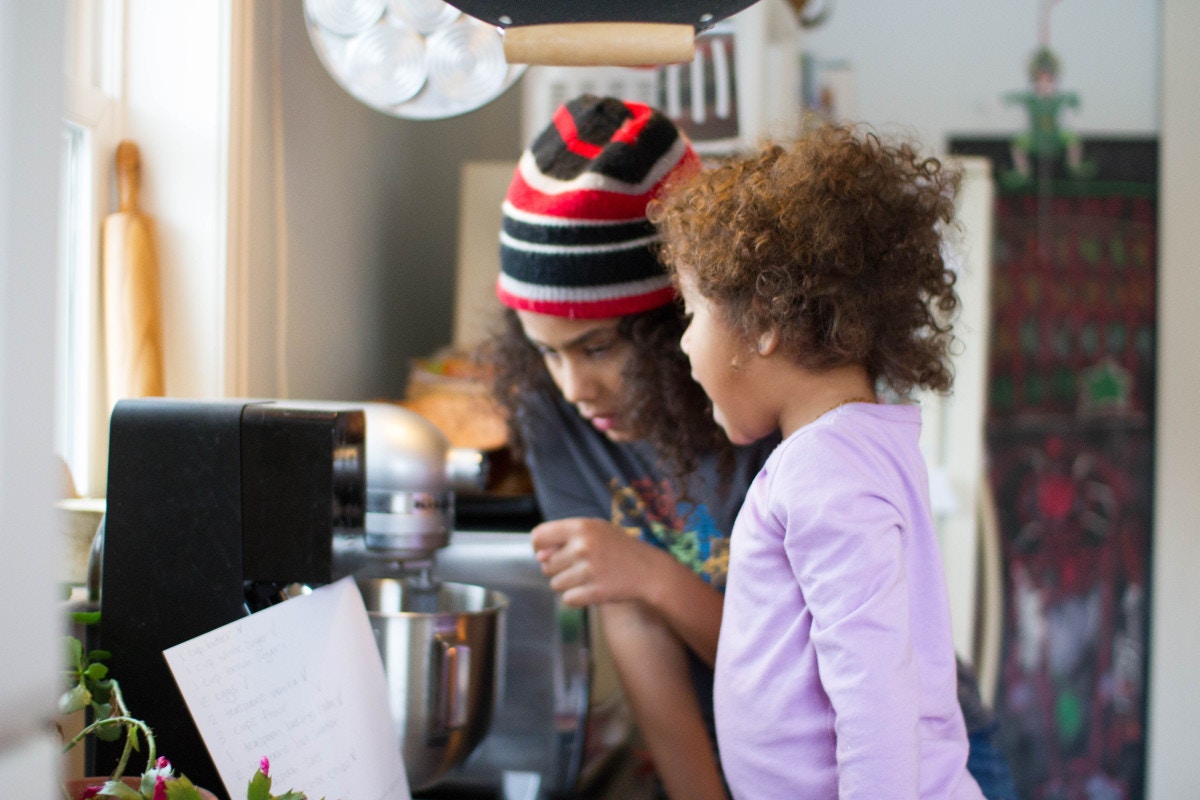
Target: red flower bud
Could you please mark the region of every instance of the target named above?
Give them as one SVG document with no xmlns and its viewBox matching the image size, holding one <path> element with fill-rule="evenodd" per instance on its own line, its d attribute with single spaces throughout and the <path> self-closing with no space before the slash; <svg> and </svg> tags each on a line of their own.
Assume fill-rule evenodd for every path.
<svg viewBox="0 0 1200 800">
<path fill-rule="evenodd" d="M 265 777 L 269 777 L 269 759 L 265 756 L 260 759 L 260 770 Z"/>
</svg>

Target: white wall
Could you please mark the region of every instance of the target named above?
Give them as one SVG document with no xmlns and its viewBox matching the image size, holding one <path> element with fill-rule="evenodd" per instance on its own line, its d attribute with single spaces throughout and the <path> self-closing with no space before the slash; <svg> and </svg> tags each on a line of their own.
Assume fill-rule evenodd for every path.
<svg viewBox="0 0 1200 800">
<path fill-rule="evenodd" d="M 163 298 L 165 379 L 168 394 L 189 397 L 221 394 L 224 378 L 225 216 L 229 108 L 225 106 L 228 72 L 229 2 L 184 3 L 155 0 L 127 0 L 126 20 L 125 111 L 123 135 L 139 143 L 143 163 L 141 206 L 155 221 Z"/>
<path fill-rule="evenodd" d="M 1192 0 L 1165 0 L 1164 7 L 1159 298 L 1158 431 L 1156 450 L 1155 522 L 1153 546 L 1152 642 L 1149 681 L 1148 796 L 1160 800 L 1200 797 L 1200 760 L 1197 756 L 1196 722 L 1200 712 L 1200 630 L 1195 621 L 1200 604 L 1200 534 L 1200 426 L 1196 422 L 1196 398 L 1200 396 L 1200 362 L 1195 345 L 1198 334 L 1196 303 L 1200 295 L 1200 254 L 1194 230 L 1200 217 L 1200 153 L 1196 146 L 1200 120 L 1200 55 L 1193 36 L 1200 28 L 1200 4 Z"/>
<path fill-rule="evenodd" d="M 49 725 L 60 666 L 61 619 L 57 615 L 51 574 L 60 554 L 51 512 L 56 478 L 52 458 L 54 276 L 56 270 L 57 152 L 61 111 L 62 8 L 59 3 L 30 3 L 19 0 L 0 0 L 0 643 L 5 675 L 0 682 L 0 783 L 8 794 L 40 800 L 53 797 L 58 751 Z"/>
</svg>

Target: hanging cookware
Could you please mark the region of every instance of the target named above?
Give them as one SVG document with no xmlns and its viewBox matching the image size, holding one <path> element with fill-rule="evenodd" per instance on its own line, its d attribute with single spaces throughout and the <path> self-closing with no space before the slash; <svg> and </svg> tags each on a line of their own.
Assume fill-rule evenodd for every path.
<svg viewBox="0 0 1200 800">
<path fill-rule="evenodd" d="M 472 111 L 497 98 L 518 79 L 526 67 L 506 63 L 499 30 L 440 0 L 305 0 L 304 7 L 309 37 L 323 65 L 340 86 L 366 105 L 395 117 L 423 120 L 448 118 Z"/>
<path fill-rule="evenodd" d="M 672 2 L 652 3 L 641 0 L 615 0 L 599 3 L 576 0 L 548 3 L 537 0 L 452 0 L 451 4 L 471 16 L 504 29 L 504 53 L 510 63 L 568 66 L 637 66 L 687 62 L 692 60 L 695 33 L 753 4 L 756 0 L 676 0 Z"/>
<path fill-rule="evenodd" d="M 757 0 L 669 0 L 665 2 L 648 2 L 644 0 L 611 0 L 601 3 L 582 0 L 562 0 L 552 3 L 541 0 L 451 0 L 450 4 L 468 14 L 491 24 L 506 28 L 525 25 L 588 22 L 634 22 L 686 24 L 699 31 L 753 4 Z"/>
</svg>

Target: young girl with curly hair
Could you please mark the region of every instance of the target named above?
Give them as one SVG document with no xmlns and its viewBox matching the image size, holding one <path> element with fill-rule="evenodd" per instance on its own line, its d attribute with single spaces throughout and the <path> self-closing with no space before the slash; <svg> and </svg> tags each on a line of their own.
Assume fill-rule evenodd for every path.
<svg viewBox="0 0 1200 800">
<path fill-rule="evenodd" d="M 778 431 L 783 437 L 750 486 L 732 531 L 724 610 L 717 651 L 714 696 L 718 743 L 726 778 L 736 798 L 982 798 L 981 790 L 967 769 L 968 737 L 956 692 L 956 667 L 943 569 L 929 507 L 927 473 L 918 444 L 921 409 L 904 401 L 914 389 L 950 390 L 951 317 L 958 306 L 953 273 L 942 258 L 943 231 L 953 223 L 957 173 L 905 143 L 894 144 L 855 128 L 820 125 L 792 142 L 772 144 L 681 183 L 650 205 L 649 215 L 662 233 L 661 252 L 691 318 L 681 341 L 694 377 L 712 401 L 714 417 L 735 444 L 755 442 Z"/>
</svg>

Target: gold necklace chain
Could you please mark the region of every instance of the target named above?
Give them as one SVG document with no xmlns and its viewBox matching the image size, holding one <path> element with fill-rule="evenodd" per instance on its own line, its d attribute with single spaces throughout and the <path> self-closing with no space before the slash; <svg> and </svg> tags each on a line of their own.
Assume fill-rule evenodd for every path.
<svg viewBox="0 0 1200 800">
<path fill-rule="evenodd" d="M 841 401 L 832 406 L 822 413 L 820 416 L 827 414 L 845 405 L 858 402 L 865 403 L 877 403 L 875 399 L 863 396 L 856 396 Z"/>
</svg>

